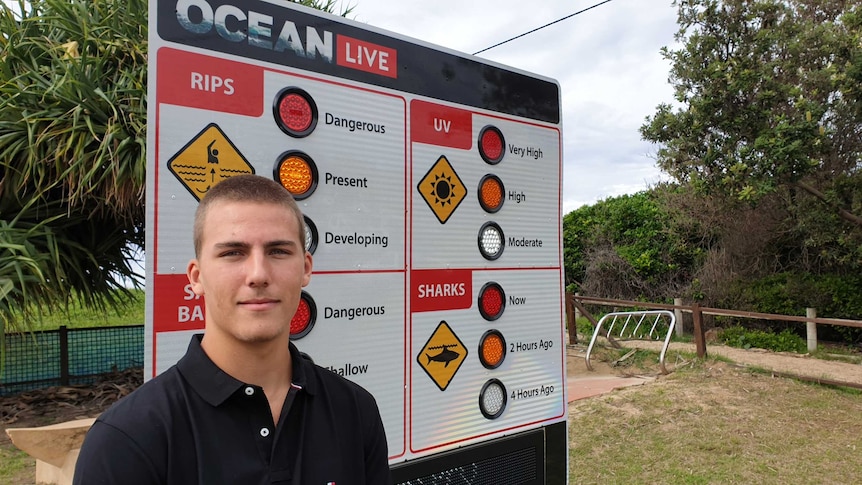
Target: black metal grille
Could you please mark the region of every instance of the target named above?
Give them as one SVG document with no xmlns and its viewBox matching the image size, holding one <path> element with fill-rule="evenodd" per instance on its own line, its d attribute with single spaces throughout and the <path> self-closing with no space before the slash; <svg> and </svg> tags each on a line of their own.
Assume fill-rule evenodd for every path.
<svg viewBox="0 0 862 485">
<path fill-rule="evenodd" d="M 536 449 L 531 447 L 511 452 L 422 477 L 403 482 L 398 485 L 516 485 L 533 482 L 537 479 Z"/>
<path fill-rule="evenodd" d="M 94 382 L 100 375 L 143 366 L 144 325 L 67 329 L 63 327 L 57 330 L 6 334 L 5 339 L 5 361 L 0 371 L 0 396 L 57 385 L 88 384 Z"/>
</svg>

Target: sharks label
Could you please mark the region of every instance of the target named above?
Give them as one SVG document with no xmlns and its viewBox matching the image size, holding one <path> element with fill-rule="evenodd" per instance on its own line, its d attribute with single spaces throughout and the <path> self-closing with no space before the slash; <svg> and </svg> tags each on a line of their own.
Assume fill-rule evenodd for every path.
<svg viewBox="0 0 862 485">
<path fill-rule="evenodd" d="M 417 362 L 434 382 L 441 391 L 445 391 L 451 381 L 465 359 L 468 353 L 467 349 L 445 321 L 442 320 L 417 356 Z"/>
</svg>

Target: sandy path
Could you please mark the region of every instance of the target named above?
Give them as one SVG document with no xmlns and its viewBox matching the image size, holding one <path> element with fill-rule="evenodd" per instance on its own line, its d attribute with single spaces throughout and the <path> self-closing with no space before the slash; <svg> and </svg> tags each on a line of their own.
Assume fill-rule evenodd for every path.
<svg viewBox="0 0 862 485">
<path fill-rule="evenodd" d="M 713 344 L 708 344 L 707 349 L 707 355 L 721 356 L 741 365 L 752 366 L 777 372 L 816 379 L 830 380 L 862 386 L 862 365 L 814 358 L 807 355 L 773 352 L 760 349 L 752 349 L 748 350 Z M 654 341 L 621 341 L 622 345 L 631 348 L 637 348 L 660 351 L 662 342 Z M 672 342 L 669 347 L 669 353 L 675 350 L 695 353 L 696 349 L 694 343 L 680 343 Z M 668 371 L 672 371 L 674 363 L 669 358 L 667 362 Z"/>
</svg>

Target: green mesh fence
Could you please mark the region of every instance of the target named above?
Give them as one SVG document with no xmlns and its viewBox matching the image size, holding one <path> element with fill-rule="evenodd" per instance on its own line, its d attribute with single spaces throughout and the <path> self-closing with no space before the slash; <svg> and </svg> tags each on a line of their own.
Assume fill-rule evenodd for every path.
<svg viewBox="0 0 862 485">
<path fill-rule="evenodd" d="M 83 328 L 53 330 L 28 333 L 13 333 L 5 335 L 5 362 L 0 371 L 0 396 L 8 395 L 51 386 L 87 384 L 94 382 L 101 375 L 143 365 L 144 325 L 130 326 Z"/>
</svg>

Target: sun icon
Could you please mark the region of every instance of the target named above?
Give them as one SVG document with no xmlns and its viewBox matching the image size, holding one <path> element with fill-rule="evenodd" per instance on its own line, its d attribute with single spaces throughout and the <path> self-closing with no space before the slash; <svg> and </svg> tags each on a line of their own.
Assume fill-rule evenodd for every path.
<svg viewBox="0 0 862 485">
<path fill-rule="evenodd" d="M 468 190 L 445 156 L 441 155 L 431 168 L 427 171 L 416 187 L 423 199 L 441 224 L 445 223 L 468 194 Z"/>
<path fill-rule="evenodd" d="M 452 177 L 444 174 L 435 174 L 435 179 L 432 183 L 432 188 L 430 194 L 435 197 L 435 203 L 445 206 L 447 203 L 452 205 L 452 200 L 455 196 L 455 186 L 452 182 Z"/>
</svg>

